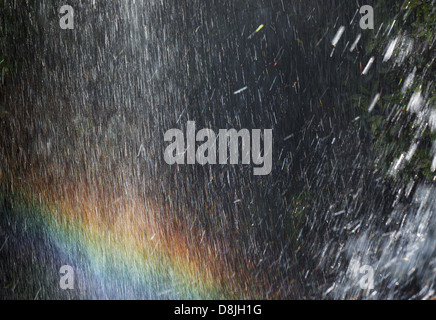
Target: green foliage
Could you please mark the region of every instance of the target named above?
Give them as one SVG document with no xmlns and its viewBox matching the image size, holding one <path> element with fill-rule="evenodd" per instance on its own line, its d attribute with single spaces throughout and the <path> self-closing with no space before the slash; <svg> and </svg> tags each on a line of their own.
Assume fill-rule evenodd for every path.
<svg viewBox="0 0 436 320">
<path fill-rule="evenodd" d="M 394 32 L 389 36 L 379 36 L 369 40 L 368 55 L 374 55 L 383 56 L 386 49 L 387 40 L 395 39 L 395 32 L 400 37 L 406 37 L 414 41 L 413 50 L 402 64 L 396 62 L 388 64 L 389 68 L 384 63 L 379 74 L 380 82 L 377 87 L 382 93 L 382 97 L 378 104 L 380 108 L 375 110 L 367 117 L 374 140 L 374 149 L 380 155 L 379 168 L 387 174 L 394 161 L 407 152 L 414 141 L 419 143 L 418 149 L 412 158 L 396 176 L 406 182 L 413 177 L 433 181 L 434 175 L 430 169 L 432 156 L 431 150 L 433 142 L 436 138 L 428 127 L 424 130 L 420 129 L 421 121 L 406 108 L 414 92 L 421 91 L 425 97 L 427 104 L 434 108 L 435 96 L 436 89 L 434 79 L 435 70 L 434 57 L 434 51 L 436 16 L 436 11 L 431 1 L 412 0 L 403 2 L 399 14 L 383 21 L 385 25 L 394 25 Z M 416 67 L 416 74 L 414 82 L 406 91 L 402 91 L 405 79 Z M 401 45 L 397 45 L 394 55 L 406 50 Z M 368 95 L 367 99 L 372 100 Z"/>
</svg>

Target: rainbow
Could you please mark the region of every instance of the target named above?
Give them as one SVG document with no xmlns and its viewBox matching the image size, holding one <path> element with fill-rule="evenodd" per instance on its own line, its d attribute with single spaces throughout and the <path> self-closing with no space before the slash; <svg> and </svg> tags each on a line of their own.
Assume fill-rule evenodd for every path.
<svg viewBox="0 0 436 320">
<path fill-rule="evenodd" d="M 32 174 L 19 180 L 0 174 L 0 203 L 11 202 L 12 208 L 9 214 L 15 222 L 24 224 L 28 230 L 36 230 L 44 234 L 44 241 L 62 253 L 62 259 L 58 262 L 59 266 L 72 264 L 80 278 L 79 299 L 235 299 L 258 298 L 264 289 L 261 285 L 257 285 L 242 268 L 232 267 L 222 254 L 223 249 L 214 244 L 214 240 L 207 240 L 204 234 L 196 234 L 195 229 L 188 237 L 182 228 L 178 230 L 173 223 L 168 228 L 159 218 L 160 214 L 152 204 L 140 201 L 130 196 L 115 197 L 115 193 L 111 193 L 86 184 L 68 183 L 56 183 Z M 50 285 L 59 286 L 59 280 L 55 278 Z M 10 182 L 9 188 L 4 187 Z"/>
<path fill-rule="evenodd" d="M 224 299 L 233 297 L 217 284 L 207 265 L 210 261 L 203 263 L 190 254 L 188 248 L 181 243 L 175 243 L 170 246 L 168 241 L 162 241 L 161 236 L 152 226 L 149 219 L 147 226 L 137 221 L 135 208 L 124 206 L 123 218 L 119 218 L 112 226 L 103 220 L 99 208 L 90 206 L 90 202 L 78 200 L 74 209 L 62 200 L 48 201 L 22 190 L 6 196 L 13 202 L 13 219 L 26 224 L 26 229 L 43 231 L 49 241 L 55 245 L 64 255 L 66 261 L 59 261 L 60 264 L 73 263 L 78 273 L 87 275 L 85 281 L 90 281 L 88 294 L 80 297 L 87 299 Z M 92 288 L 92 284 L 99 284 L 98 288 Z M 93 291 L 89 297 L 89 290 Z"/>
</svg>

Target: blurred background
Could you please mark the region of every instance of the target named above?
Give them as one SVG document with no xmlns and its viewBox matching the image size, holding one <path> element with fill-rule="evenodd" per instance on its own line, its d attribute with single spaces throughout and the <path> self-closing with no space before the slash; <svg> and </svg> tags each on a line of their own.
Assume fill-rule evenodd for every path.
<svg viewBox="0 0 436 320">
<path fill-rule="evenodd" d="M 256 0 L 112 1 L 0 0 L 0 299 L 427 299 L 435 296 L 436 264 L 435 173 L 436 167 L 435 52 L 435 1 Z M 254 176 L 252 165 L 168 166 L 163 159 L 165 131 L 174 128 L 185 130 L 187 121 L 196 121 L 197 128 L 224 129 L 273 129 L 273 170 L 269 176 Z M 75 289 L 64 291 L 59 285 L 61 265 L 71 265 L 75 271 Z M 61 30 L 59 8 L 67 3 L 74 8 L 74 30 Z M 359 26 L 361 5 L 374 7 L 375 29 L 362 30 Z M 361 274 L 354 267 L 367 265 L 374 269 L 374 290 L 364 290 L 360 285 Z"/>
</svg>

